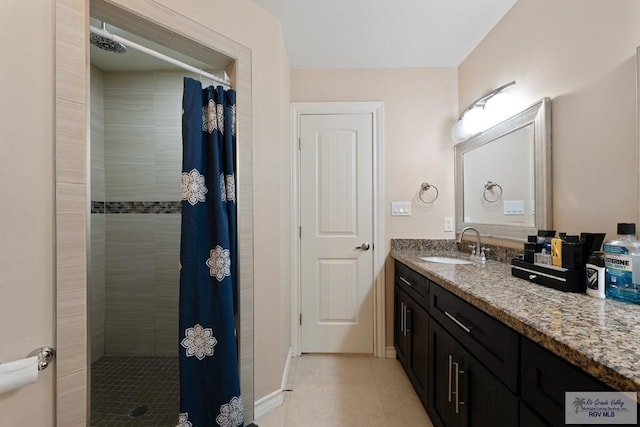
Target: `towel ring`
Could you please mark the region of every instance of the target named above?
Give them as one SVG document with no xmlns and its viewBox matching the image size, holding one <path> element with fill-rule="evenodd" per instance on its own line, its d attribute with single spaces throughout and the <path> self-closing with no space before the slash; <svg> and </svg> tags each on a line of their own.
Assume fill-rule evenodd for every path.
<svg viewBox="0 0 640 427">
<path fill-rule="evenodd" d="M 484 185 L 483 195 L 482 195 L 484 200 L 490 203 L 495 203 L 502 199 L 503 191 L 501 185 L 493 181 L 487 181 Z M 489 192 L 493 193 L 494 189 L 496 186 L 499 190 L 499 194 L 497 198 L 493 199 L 491 199 L 487 198 L 487 192 Z"/>
<path fill-rule="evenodd" d="M 425 203 L 430 204 L 434 202 L 438 198 L 439 194 L 438 188 L 434 185 L 424 182 L 422 182 L 420 190 L 418 196 L 421 201 Z M 432 198 L 431 200 L 426 200 L 423 198 L 423 194 L 429 191 L 430 189 L 434 189 L 435 190 L 435 194 Z"/>
</svg>

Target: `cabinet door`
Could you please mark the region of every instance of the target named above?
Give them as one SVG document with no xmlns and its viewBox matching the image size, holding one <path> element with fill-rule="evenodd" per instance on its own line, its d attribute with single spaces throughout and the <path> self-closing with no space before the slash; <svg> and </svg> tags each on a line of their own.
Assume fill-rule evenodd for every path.
<svg viewBox="0 0 640 427">
<path fill-rule="evenodd" d="M 600 382 L 588 374 L 535 343 L 523 338 L 521 342 L 521 395 L 524 401 L 548 424 L 554 426 L 565 426 L 565 393 L 573 391 L 611 391 L 611 388 Z"/>
<path fill-rule="evenodd" d="M 429 354 L 429 336 L 428 331 L 429 317 L 426 311 L 411 300 L 408 304 L 409 310 L 408 321 L 410 332 L 410 341 L 409 345 L 410 353 L 410 369 L 413 376 L 413 383 L 416 390 L 425 407 L 427 406 Z"/>
<path fill-rule="evenodd" d="M 429 380 L 427 412 L 434 423 L 437 427 L 455 427 L 461 425 L 460 418 L 456 416 L 454 407 L 455 403 L 452 389 L 453 373 L 452 369 L 453 359 L 457 349 L 454 339 L 432 319 L 429 331 Z"/>
<path fill-rule="evenodd" d="M 520 404 L 520 418 L 519 416 L 520 422 L 519 427 L 549 427 L 549 425 L 543 421 L 522 401 Z"/>
<path fill-rule="evenodd" d="M 459 373 L 458 377 L 464 377 L 460 381 L 462 389 L 460 395 L 465 403 L 467 413 L 463 415 L 463 426 L 518 426 L 518 400 L 512 392 L 475 358 L 461 348 L 459 355 L 456 359 L 460 359 L 460 369 L 464 369 L 464 373 Z"/>
<path fill-rule="evenodd" d="M 458 426 L 466 427 L 501 426 L 518 426 L 518 399 L 493 374 L 463 348 L 455 339 L 436 322 L 432 321 L 430 325 L 430 342 L 431 350 L 430 369 L 429 408 L 438 425 L 447 427 Z"/>
<path fill-rule="evenodd" d="M 394 329 L 394 340 L 398 359 L 405 368 L 405 369 L 409 369 L 409 340 L 410 336 L 407 332 L 407 326 L 406 322 L 407 312 L 407 303 L 408 299 L 407 295 L 396 286 L 395 288 L 394 295 L 395 306 L 394 313 L 395 324 Z"/>
</svg>

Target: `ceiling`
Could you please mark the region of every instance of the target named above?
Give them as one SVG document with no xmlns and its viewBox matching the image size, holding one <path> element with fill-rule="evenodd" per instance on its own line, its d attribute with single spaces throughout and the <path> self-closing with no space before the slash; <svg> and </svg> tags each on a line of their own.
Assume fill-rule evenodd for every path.
<svg viewBox="0 0 640 427">
<path fill-rule="evenodd" d="M 320 1 L 298 0 L 251 0 L 280 19 L 291 68 L 376 68 L 417 67 L 457 67 L 518 0 L 324 0 Z"/>
</svg>

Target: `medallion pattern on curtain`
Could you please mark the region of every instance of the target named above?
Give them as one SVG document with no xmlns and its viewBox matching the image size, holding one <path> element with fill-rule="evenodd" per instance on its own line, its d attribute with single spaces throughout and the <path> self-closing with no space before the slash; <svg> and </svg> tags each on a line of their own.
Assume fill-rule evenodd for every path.
<svg viewBox="0 0 640 427">
<path fill-rule="evenodd" d="M 239 384 L 237 342 L 235 324 L 237 256 L 235 174 L 235 91 L 211 86 L 203 89 L 198 81 L 185 77 L 183 100 L 183 121 L 182 218 L 180 289 L 180 402 L 179 427 L 243 426 L 243 406 Z"/>
</svg>

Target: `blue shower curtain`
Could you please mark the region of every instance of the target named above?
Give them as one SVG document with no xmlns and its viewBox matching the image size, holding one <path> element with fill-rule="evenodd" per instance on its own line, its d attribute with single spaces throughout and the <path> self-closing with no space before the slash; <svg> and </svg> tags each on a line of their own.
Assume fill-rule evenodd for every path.
<svg viewBox="0 0 640 427">
<path fill-rule="evenodd" d="M 234 319 L 237 269 L 235 162 L 235 91 L 211 86 L 203 89 L 198 81 L 185 77 L 183 100 L 182 231 L 180 262 L 180 315 L 179 322 L 180 346 L 180 404 L 179 427 L 243 426 L 243 405 L 239 387 L 237 343 Z"/>
</svg>

